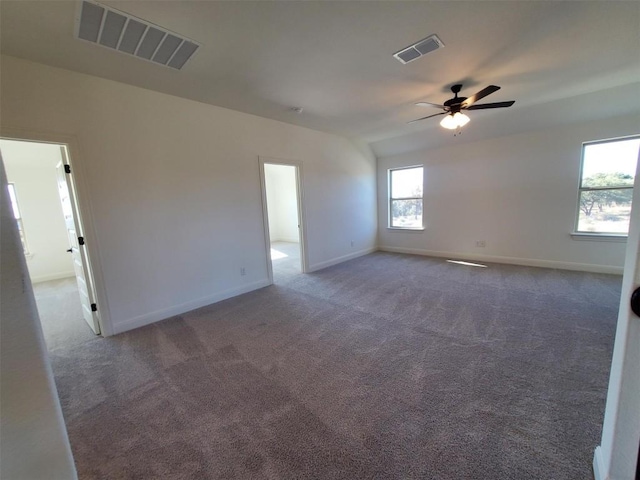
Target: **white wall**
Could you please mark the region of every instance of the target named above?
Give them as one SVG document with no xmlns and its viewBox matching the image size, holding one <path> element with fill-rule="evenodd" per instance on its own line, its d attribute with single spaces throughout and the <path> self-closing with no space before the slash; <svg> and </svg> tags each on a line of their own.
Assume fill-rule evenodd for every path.
<svg viewBox="0 0 640 480">
<path fill-rule="evenodd" d="M 496 138 L 457 145 L 452 135 L 448 147 L 421 151 L 378 159 L 379 216 L 379 245 L 381 249 L 501 262 L 622 273 L 626 243 L 571 239 L 577 204 L 577 191 L 582 142 L 633 134 L 640 123 L 638 115 Z M 387 169 L 399 166 L 425 164 L 424 206 L 425 228 L 423 232 L 394 231 L 387 229 Z M 476 240 L 486 240 L 486 248 L 475 247 Z"/>
<path fill-rule="evenodd" d="M 271 241 L 299 242 L 297 196 L 295 167 L 285 165 L 265 164 L 265 177 L 269 222 L 269 231 Z"/>
<path fill-rule="evenodd" d="M 14 182 L 29 252 L 26 260 L 32 282 L 38 282 L 73 276 L 74 270 L 71 255 L 65 251 L 70 247 L 57 187 L 56 166 L 61 160 L 60 147 L 52 144 L 41 144 L 0 140 L 0 145 L 9 183 Z"/>
<path fill-rule="evenodd" d="M 9 205 L 4 169 L 0 166 L 2 180 L 1 184 L 0 267 L 2 272 L 0 283 L 2 298 L 0 311 L 0 478 L 14 480 L 65 479 L 77 478 L 60 406 L 42 334 L 41 328 L 16 226 Z"/>
<path fill-rule="evenodd" d="M 122 331 L 262 286 L 268 282 L 261 200 L 258 155 L 303 161 L 309 266 L 314 270 L 376 248 L 376 204 L 375 157 L 363 147 L 344 138 L 77 73 L 3 56 L 1 74 L 2 128 L 68 134 L 77 138 L 77 156 L 71 159 L 82 186 L 80 196 L 85 222 L 90 215 L 97 238 L 87 238 L 100 288 L 99 296 L 107 302 L 114 332 Z M 240 276 L 240 267 L 246 268 L 246 276 Z M 104 330 L 111 334 L 110 324 Z"/>
</svg>

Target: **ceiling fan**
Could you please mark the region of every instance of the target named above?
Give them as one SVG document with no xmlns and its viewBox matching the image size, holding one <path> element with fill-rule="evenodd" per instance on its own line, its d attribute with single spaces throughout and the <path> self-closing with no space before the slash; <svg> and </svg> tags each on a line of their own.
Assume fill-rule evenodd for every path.
<svg viewBox="0 0 640 480">
<path fill-rule="evenodd" d="M 437 116 L 442 115 L 446 115 L 440 123 L 442 127 L 449 129 L 459 129 L 468 123 L 470 119 L 460 110 L 474 110 L 511 107 L 516 101 L 509 101 L 481 104 L 476 104 L 477 101 L 499 90 L 501 87 L 493 85 L 486 87 L 470 97 L 457 97 L 462 88 L 462 84 L 456 84 L 451 87 L 454 97 L 446 101 L 442 105 L 426 102 L 420 102 L 415 104 L 418 106 L 431 106 L 440 108 L 444 111 L 413 120 L 407 123 L 413 123 Z"/>
</svg>

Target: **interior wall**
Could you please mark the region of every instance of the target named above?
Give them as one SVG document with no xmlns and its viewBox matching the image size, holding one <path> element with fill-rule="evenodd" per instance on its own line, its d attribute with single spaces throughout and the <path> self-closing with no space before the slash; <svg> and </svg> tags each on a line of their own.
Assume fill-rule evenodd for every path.
<svg viewBox="0 0 640 480">
<path fill-rule="evenodd" d="M 1 267 L 0 286 L 2 293 L 0 308 L 0 476 L 4 479 L 26 480 L 51 479 L 77 479 L 76 472 L 46 349 L 16 225 L 9 204 L 4 168 L 0 165 L 1 187 L 0 261 Z"/>
<path fill-rule="evenodd" d="M 297 198 L 296 177 L 295 167 L 285 165 L 269 164 L 265 164 L 265 178 L 267 198 L 270 237 L 271 241 L 279 241 L 299 243 Z"/>
<path fill-rule="evenodd" d="M 309 263 L 311 271 L 372 251 L 376 245 L 376 203 L 375 158 L 369 150 L 342 137 L 291 125 L 11 57 L 3 56 L 1 74 L 2 128 L 38 132 L 59 132 L 76 137 L 79 154 L 71 159 L 84 186 L 80 200 L 85 223 L 90 211 L 98 254 L 92 260 L 111 315 L 113 333 L 123 331 L 267 285 L 268 281 L 258 156 L 295 159 L 303 162 Z"/>
<path fill-rule="evenodd" d="M 2 152 L 8 181 L 15 184 L 22 221 L 29 252 L 26 258 L 30 276 L 33 282 L 39 282 L 74 276 L 74 269 L 71 255 L 65 251 L 69 248 L 69 243 L 57 186 L 56 165 L 62 160 L 59 146 L 41 143 L 30 143 L 0 140 L 0 148 Z"/>
<path fill-rule="evenodd" d="M 456 138 L 449 132 L 441 132 L 452 137 L 447 147 L 380 158 L 378 164 L 379 216 L 379 245 L 381 249 L 452 257 L 616 273 L 621 273 L 625 254 L 625 242 L 594 240 L 575 240 L 570 235 L 574 228 L 582 142 L 635 134 L 640 121 L 639 116 L 627 116 L 589 123 L 580 123 L 550 130 L 513 135 L 456 145 Z M 425 166 L 424 204 L 424 232 L 388 230 L 387 173 L 388 168 L 421 164 Z M 486 241 L 486 247 L 476 247 L 476 241 Z"/>
</svg>

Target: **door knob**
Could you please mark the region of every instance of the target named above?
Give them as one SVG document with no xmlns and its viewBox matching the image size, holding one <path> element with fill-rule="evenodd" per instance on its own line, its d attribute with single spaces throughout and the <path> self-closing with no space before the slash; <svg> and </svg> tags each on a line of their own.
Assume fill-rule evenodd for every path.
<svg viewBox="0 0 640 480">
<path fill-rule="evenodd" d="M 630 302 L 632 311 L 638 316 L 640 317 L 640 287 L 639 287 L 632 293 Z"/>
<path fill-rule="evenodd" d="M 66 252 L 72 253 L 72 248 L 68 249 L 67 248 Z"/>
</svg>

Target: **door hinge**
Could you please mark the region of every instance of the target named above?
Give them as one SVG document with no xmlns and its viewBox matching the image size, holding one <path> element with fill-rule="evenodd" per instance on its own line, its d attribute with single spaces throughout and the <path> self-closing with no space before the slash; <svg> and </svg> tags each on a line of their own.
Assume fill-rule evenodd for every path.
<svg viewBox="0 0 640 480">
<path fill-rule="evenodd" d="M 71 173 L 71 169 L 70 165 L 66 164 L 64 166 L 65 173 L 69 174 Z"/>
<path fill-rule="evenodd" d="M 78 241 L 79 245 L 85 245 L 85 242 L 84 237 L 80 236 L 79 238 L 78 236 Z"/>
<path fill-rule="evenodd" d="M 92 303 L 91 306 L 91 310 L 92 312 L 96 312 L 97 310 L 97 305 L 96 303 Z"/>
</svg>

